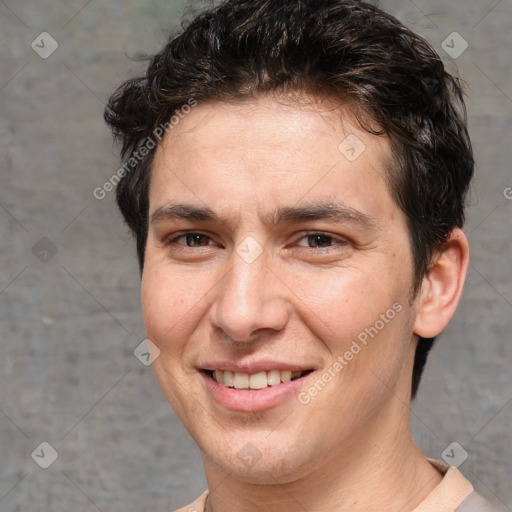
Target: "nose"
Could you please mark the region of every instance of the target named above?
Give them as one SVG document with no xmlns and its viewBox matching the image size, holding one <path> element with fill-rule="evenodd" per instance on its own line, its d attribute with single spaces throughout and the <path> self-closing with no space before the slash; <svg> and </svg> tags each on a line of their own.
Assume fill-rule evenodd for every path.
<svg viewBox="0 0 512 512">
<path fill-rule="evenodd" d="M 249 263 L 234 252 L 230 258 L 228 271 L 218 285 L 216 296 L 210 310 L 210 320 L 212 325 L 231 341 L 238 342 L 253 342 L 255 334 L 263 335 L 282 330 L 287 324 L 290 314 L 290 304 L 286 297 L 286 286 L 279 279 L 276 272 L 270 269 L 263 254 L 255 261 Z"/>
</svg>

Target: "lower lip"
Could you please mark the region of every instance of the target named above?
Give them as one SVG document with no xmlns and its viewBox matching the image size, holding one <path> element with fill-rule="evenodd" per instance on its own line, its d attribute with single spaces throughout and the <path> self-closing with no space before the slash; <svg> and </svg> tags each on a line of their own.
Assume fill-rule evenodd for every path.
<svg viewBox="0 0 512 512">
<path fill-rule="evenodd" d="M 217 403 L 226 408 L 238 412 L 257 412 L 266 410 L 281 404 L 291 399 L 297 400 L 298 390 L 303 386 L 305 379 L 315 372 L 312 372 L 304 377 L 287 382 L 257 390 L 231 388 L 220 384 L 204 372 L 200 372 L 203 379 L 209 392 Z"/>
</svg>

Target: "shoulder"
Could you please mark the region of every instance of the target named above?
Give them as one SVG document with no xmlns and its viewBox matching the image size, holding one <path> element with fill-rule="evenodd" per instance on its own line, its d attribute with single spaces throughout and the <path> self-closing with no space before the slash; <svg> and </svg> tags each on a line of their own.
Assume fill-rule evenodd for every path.
<svg viewBox="0 0 512 512">
<path fill-rule="evenodd" d="M 203 512 L 204 510 L 206 499 L 209 491 L 205 491 L 202 495 L 198 497 L 195 501 L 187 506 L 186 506 L 175 511 L 176 512 Z"/>
<path fill-rule="evenodd" d="M 494 504 L 473 490 L 456 510 L 456 512 L 505 512 L 505 508 Z"/>
</svg>

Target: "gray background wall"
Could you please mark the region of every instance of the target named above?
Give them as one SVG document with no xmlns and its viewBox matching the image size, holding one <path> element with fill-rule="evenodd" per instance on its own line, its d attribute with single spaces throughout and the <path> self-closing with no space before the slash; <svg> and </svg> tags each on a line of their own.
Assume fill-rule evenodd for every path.
<svg viewBox="0 0 512 512">
<path fill-rule="evenodd" d="M 156 52 L 164 43 L 170 29 L 176 27 L 183 12 L 202 4 L 170 0 L 84 0 L 35 2 L 0 0 L 0 433 L 0 511 L 138 511 L 168 511 L 188 503 L 206 488 L 199 454 L 161 394 L 150 371 L 132 353 L 144 337 L 139 300 L 139 280 L 134 248 L 115 208 L 112 194 L 99 201 L 91 193 L 118 169 L 118 158 L 102 120 L 104 103 L 119 81 L 142 70 L 145 64 L 135 60 L 143 54 Z M 512 0 L 388 0 L 381 5 L 433 41 L 451 70 L 458 69 L 469 85 L 468 110 L 478 166 L 467 226 L 472 248 L 472 262 L 461 308 L 433 353 L 412 416 L 416 440 L 428 454 L 438 459 L 449 444 L 457 441 L 469 454 L 461 468 L 478 490 L 503 502 L 512 511 L 512 385 L 512 342 L 512 195 L 511 150 L 512 102 Z M 45 30 L 58 42 L 58 49 L 45 60 L 30 47 L 34 39 L 43 55 L 51 49 L 51 40 L 38 37 Z M 52 450 L 41 442 L 48 442 L 58 453 L 58 459 L 46 470 L 37 465 L 51 462 Z M 456 58 L 464 43 L 451 33 L 458 32 L 468 44 L 467 50 Z"/>
</svg>

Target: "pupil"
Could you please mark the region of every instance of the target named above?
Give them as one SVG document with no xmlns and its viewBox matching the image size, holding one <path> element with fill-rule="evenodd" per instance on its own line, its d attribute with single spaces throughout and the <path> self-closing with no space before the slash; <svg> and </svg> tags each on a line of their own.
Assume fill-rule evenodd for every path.
<svg viewBox="0 0 512 512">
<path fill-rule="evenodd" d="M 310 247 L 327 246 L 329 245 L 329 237 L 325 235 L 319 234 L 317 235 L 312 235 L 310 238 L 310 244 L 309 242 Z"/>
<path fill-rule="evenodd" d="M 198 234 L 187 234 L 186 241 L 187 241 L 187 245 L 202 245 L 204 242 L 204 235 Z"/>
</svg>

